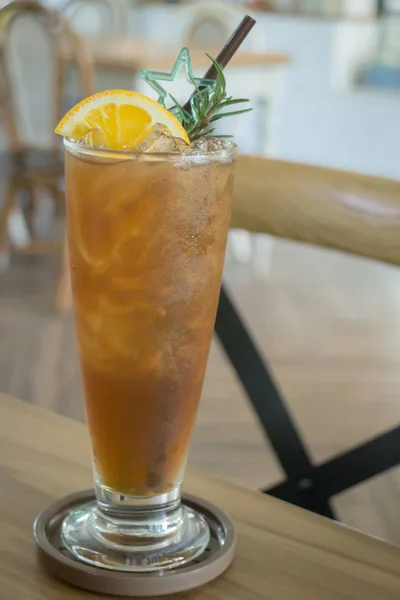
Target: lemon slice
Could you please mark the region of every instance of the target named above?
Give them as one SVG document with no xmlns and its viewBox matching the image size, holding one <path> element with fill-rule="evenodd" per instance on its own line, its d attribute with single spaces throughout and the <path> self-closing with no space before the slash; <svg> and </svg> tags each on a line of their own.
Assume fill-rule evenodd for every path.
<svg viewBox="0 0 400 600">
<path fill-rule="evenodd" d="M 66 114 L 55 129 L 55 133 L 78 141 L 93 129 L 101 131 L 103 143 L 107 148 L 115 150 L 127 149 L 133 149 L 151 134 L 156 123 L 165 126 L 171 136 L 181 138 L 189 143 L 187 133 L 175 116 L 165 109 L 157 102 L 139 93 L 125 90 L 111 90 L 98 93 L 87 98 L 76 105 Z"/>
</svg>

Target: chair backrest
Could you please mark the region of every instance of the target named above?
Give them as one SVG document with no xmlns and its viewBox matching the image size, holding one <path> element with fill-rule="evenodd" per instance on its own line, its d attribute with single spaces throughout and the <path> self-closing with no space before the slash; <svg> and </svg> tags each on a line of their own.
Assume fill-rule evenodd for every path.
<svg viewBox="0 0 400 600">
<path fill-rule="evenodd" d="M 232 33 L 247 12 L 239 5 L 204 2 L 197 4 L 191 4 L 186 2 L 185 6 L 173 11 L 172 19 L 176 22 L 182 23 L 183 27 L 183 33 L 182 38 L 176 41 L 181 45 L 186 45 L 193 48 L 208 49 L 219 49 Z M 267 49 L 267 41 L 263 27 L 258 26 L 253 29 L 251 33 L 240 47 L 249 51 L 263 51 Z M 170 27 L 174 26 L 171 19 Z"/>
<path fill-rule="evenodd" d="M 47 9 L 38 3 L 28 0 L 19 0 L 5 5 L 0 9 L 0 84 L 1 106 L 7 129 L 8 143 L 11 151 L 18 152 L 28 147 L 48 148 L 56 145 L 53 129 L 64 112 L 63 101 L 66 64 L 64 56 L 66 49 L 72 54 L 79 70 L 82 97 L 93 93 L 94 71 L 91 58 L 83 42 L 58 12 Z"/>
<path fill-rule="evenodd" d="M 336 249 L 390 263 L 400 265 L 400 182 L 366 175 L 251 156 L 240 156 L 238 160 L 232 214 L 232 227 Z"/>
<path fill-rule="evenodd" d="M 190 19 L 184 35 L 184 45 L 191 47 L 206 48 L 219 47 L 223 41 L 227 39 L 232 31 L 231 23 L 232 19 L 232 9 L 226 6 L 211 4 L 202 4 L 198 6 L 193 6 L 185 10 L 190 10 Z"/>
<path fill-rule="evenodd" d="M 74 28 L 79 34 L 91 35 L 114 34 L 118 33 L 121 25 L 120 12 L 122 9 L 122 4 L 120 0 L 67 0 L 61 7 L 61 12 L 67 17 Z"/>
</svg>

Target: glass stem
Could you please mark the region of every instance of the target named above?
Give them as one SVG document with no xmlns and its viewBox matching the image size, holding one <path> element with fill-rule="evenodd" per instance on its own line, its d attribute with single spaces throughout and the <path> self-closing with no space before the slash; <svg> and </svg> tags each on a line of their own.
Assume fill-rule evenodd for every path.
<svg viewBox="0 0 400 600">
<path fill-rule="evenodd" d="M 97 507 L 93 515 L 94 535 L 103 542 L 133 549 L 149 544 L 154 548 L 163 546 L 170 543 L 180 535 L 183 524 L 183 512 L 180 499 L 181 495 L 180 485 L 175 486 L 170 492 L 147 497 L 139 497 L 118 493 L 97 482 L 96 487 Z"/>
</svg>

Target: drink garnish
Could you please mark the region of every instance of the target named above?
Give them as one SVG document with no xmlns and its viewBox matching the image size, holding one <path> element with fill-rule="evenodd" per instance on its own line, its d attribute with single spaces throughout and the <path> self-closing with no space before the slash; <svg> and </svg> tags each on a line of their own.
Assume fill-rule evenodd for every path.
<svg viewBox="0 0 400 600">
<path fill-rule="evenodd" d="M 225 117 L 241 114 L 253 110 L 250 108 L 226 112 L 226 109 L 232 106 L 247 102 L 244 98 L 236 99 L 226 94 L 226 80 L 221 65 L 209 55 L 207 55 L 216 69 L 216 79 L 200 78 L 194 78 L 190 54 L 188 48 L 182 48 L 173 68 L 170 73 L 142 70 L 139 75 L 159 94 L 158 102 L 170 112 L 175 115 L 184 128 L 190 140 L 193 141 L 199 138 L 212 135 L 214 131 L 212 124 Z M 195 90 L 190 99 L 188 109 L 181 105 L 171 93 L 165 90 L 160 81 L 174 82 L 183 68 L 185 72 L 187 80 L 194 86 Z M 232 137 L 227 135 L 221 135 L 218 137 Z M 170 98 L 170 106 L 167 105 Z"/>
<path fill-rule="evenodd" d="M 82 140 L 87 145 L 97 146 L 98 144 L 92 142 L 93 138 L 101 139 L 101 146 L 113 150 L 133 150 L 141 144 L 153 133 L 155 126 L 162 127 L 172 137 L 180 138 L 189 144 L 189 139 L 184 128 L 176 117 L 157 102 L 141 94 L 126 90 L 110 90 L 95 94 L 84 100 L 71 109 L 60 122 L 55 130 L 57 134 L 71 138 L 78 142 Z M 88 134 L 97 133 L 88 140 Z"/>
<path fill-rule="evenodd" d="M 201 137 L 211 136 L 215 130 L 212 126 L 213 123 L 225 117 L 241 114 L 252 110 L 251 108 L 231 111 L 226 109 L 234 105 L 240 104 L 249 101 L 243 98 L 236 99 L 231 96 L 227 97 L 226 92 L 226 82 L 223 69 L 229 62 L 251 30 L 256 22 L 252 17 L 246 15 L 226 43 L 215 59 L 207 54 L 212 63 L 203 78 L 195 78 L 188 48 L 183 48 L 179 54 L 171 73 L 165 73 L 147 70 L 141 70 L 140 75 L 159 95 L 158 101 L 179 119 L 186 131 L 191 142 Z M 187 80 L 195 87 L 194 91 L 183 107 L 158 81 L 174 81 L 179 74 L 184 67 Z M 171 98 L 172 104 L 168 109 L 166 105 L 168 96 Z M 215 137 L 233 137 L 228 135 L 212 136 Z"/>
<path fill-rule="evenodd" d="M 55 133 L 89 146 L 106 148 L 112 150 L 121 150 L 153 152 L 182 152 L 181 139 L 187 144 L 204 137 L 233 137 L 229 135 L 215 135 L 213 124 L 223 118 L 248 112 L 252 108 L 236 109 L 237 105 L 245 103 L 249 99 L 227 96 L 225 76 L 223 70 L 256 22 L 251 17 L 246 16 L 229 39 L 215 59 L 207 54 L 212 64 L 202 79 L 194 76 L 189 50 L 183 47 L 170 73 L 142 70 L 140 75 L 158 94 L 158 102 L 136 92 L 125 90 L 109 90 L 95 94 L 77 104 L 68 112 L 55 129 Z M 174 81 L 183 68 L 187 79 L 193 86 L 195 90 L 183 106 L 161 85 L 159 81 Z M 171 137 L 175 145 L 170 151 L 171 144 L 164 144 L 166 137 Z M 171 105 L 167 107 L 169 97 Z"/>
</svg>

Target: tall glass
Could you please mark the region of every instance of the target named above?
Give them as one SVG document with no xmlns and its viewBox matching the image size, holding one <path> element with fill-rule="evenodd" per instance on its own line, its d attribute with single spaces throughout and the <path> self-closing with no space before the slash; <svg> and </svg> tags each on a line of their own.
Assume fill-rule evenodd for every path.
<svg viewBox="0 0 400 600">
<path fill-rule="evenodd" d="M 97 502 L 88 504 L 68 514 L 61 529 L 65 544 L 81 560 L 104 568 L 138 571 L 172 568 L 188 562 L 205 550 L 209 540 L 208 526 L 202 517 L 180 503 L 180 492 L 190 440 L 202 387 L 217 308 L 229 224 L 236 149 L 235 144 L 227 144 L 225 149 L 183 158 L 178 154 L 142 154 L 87 148 L 65 139 L 68 234 L 76 326 L 92 451 Z"/>
</svg>

